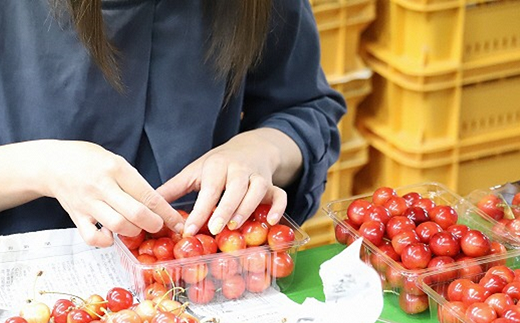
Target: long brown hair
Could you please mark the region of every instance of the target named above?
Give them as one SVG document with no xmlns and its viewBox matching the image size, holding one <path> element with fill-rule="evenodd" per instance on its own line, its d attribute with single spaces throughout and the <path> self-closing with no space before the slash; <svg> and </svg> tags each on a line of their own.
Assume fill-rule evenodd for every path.
<svg viewBox="0 0 520 323">
<path fill-rule="evenodd" d="M 242 79 L 249 69 L 258 63 L 268 31 L 272 0 L 205 0 L 205 15 L 211 19 L 211 36 L 207 45 L 207 59 L 213 61 L 214 67 L 218 76 L 226 80 L 227 84 L 227 94 L 226 101 L 239 89 Z M 102 0 L 54 0 L 56 4 L 65 1 L 80 39 L 88 50 L 110 84 L 120 91 L 124 90 L 117 58 L 117 50 L 106 37 L 101 9 Z"/>
</svg>

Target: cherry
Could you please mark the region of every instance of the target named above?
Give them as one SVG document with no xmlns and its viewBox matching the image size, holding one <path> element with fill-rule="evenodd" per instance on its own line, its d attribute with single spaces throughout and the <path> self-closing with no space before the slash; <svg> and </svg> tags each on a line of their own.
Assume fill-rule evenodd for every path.
<svg viewBox="0 0 520 323">
<path fill-rule="evenodd" d="M 184 265 L 182 268 L 182 278 L 186 283 L 191 284 L 197 283 L 203 280 L 207 277 L 209 271 L 208 266 L 206 263 L 193 263 L 195 264 Z"/>
<path fill-rule="evenodd" d="M 270 261 L 270 253 L 264 250 L 262 250 L 252 253 L 248 253 L 240 257 L 240 261 L 243 269 L 252 272 L 264 272 L 268 268 L 268 264 Z"/>
<path fill-rule="evenodd" d="M 230 277 L 223 280 L 222 285 L 222 293 L 226 299 L 237 299 L 241 297 L 244 293 L 246 289 L 246 283 L 242 275 L 235 275 Z"/>
<path fill-rule="evenodd" d="M 386 232 L 387 236 L 391 239 L 398 233 L 403 231 L 414 230 L 416 229 L 415 223 L 411 220 L 404 216 L 393 216 L 395 217 L 391 217 L 386 226 Z"/>
<path fill-rule="evenodd" d="M 477 207 L 486 214 L 492 218 L 497 221 L 502 219 L 504 216 L 504 207 L 500 204 L 503 204 L 502 200 L 497 196 L 493 194 L 489 194 L 478 200 Z"/>
<path fill-rule="evenodd" d="M 481 323 L 490 323 L 497 318 L 497 314 L 493 308 L 487 304 L 483 302 L 477 302 L 468 306 L 465 313 L 466 317 L 470 322 Z"/>
<path fill-rule="evenodd" d="M 45 303 L 33 301 L 29 301 L 28 303 L 23 306 L 20 312 L 20 316 L 24 318 L 28 323 L 48 323 L 50 318 L 51 314 L 49 307 Z"/>
<path fill-rule="evenodd" d="M 114 313 L 110 313 L 110 320 L 108 321 L 115 323 L 142 323 L 143 321 L 141 317 L 134 311 L 130 309 L 124 309 Z"/>
<path fill-rule="evenodd" d="M 405 246 L 401 254 L 401 260 L 404 267 L 408 269 L 422 269 L 426 268 L 432 257 L 431 249 L 426 245 L 422 243 L 412 243 L 406 246 Z"/>
<path fill-rule="evenodd" d="M 387 209 L 388 209 L 392 217 L 393 216 L 402 216 L 408 207 L 408 206 L 405 199 L 404 198 L 397 196 L 391 196 L 384 204 L 383 206 Z"/>
<path fill-rule="evenodd" d="M 267 216 L 269 211 L 271 207 L 271 205 L 267 204 L 259 204 L 255 210 L 252 215 L 255 220 L 256 221 L 264 223 L 268 226 L 270 226 L 268 222 L 267 221 Z"/>
<path fill-rule="evenodd" d="M 173 249 L 173 252 L 175 259 L 180 259 L 194 257 L 203 255 L 204 249 L 202 243 L 196 237 L 192 236 L 193 237 L 185 237 L 176 243 Z"/>
<path fill-rule="evenodd" d="M 135 236 L 127 236 L 121 235 L 119 234 L 118 236 L 122 243 L 130 250 L 137 249 L 145 239 L 147 233 L 143 230 L 141 230 L 139 234 Z"/>
<path fill-rule="evenodd" d="M 428 244 L 429 243 L 431 238 L 435 233 L 442 232 L 443 230 L 438 224 L 432 221 L 428 221 L 421 223 L 417 226 L 415 230 L 421 242 L 424 243 Z"/>
<path fill-rule="evenodd" d="M 271 270 L 270 272 L 272 277 L 280 278 L 287 277 L 293 273 L 294 267 L 294 262 L 292 258 L 289 253 L 283 252 L 276 252 L 271 255 Z"/>
<path fill-rule="evenodd" d="M 28 323 L 26 319 L 20 316 L 14 316 L 6 319 L 5 323 Z"/>
<path fill-rule="evenodd" d="M 403 198 L 406 202 L 409 208 L 410 207 L 411 207 L 414 202 L 422 198 L 420 194 L 417 192 L 410 192 L 402 196 Z"/>
<path fill-rule="evenodd" d="M 292 243 L 295 239 L 295 234 L 294 230 L 290 227 L 286 225 L 282 224 L 277 224 L 269 228 L 267 237 L 267 241 L 269 246 L 274 250 L 286 249 L 290 247 Z"/>
<path fill-rule="evenodd" d="M 462 295 L 463 291 L 473 284 L 475 284 L 470 279 L 464 278 L 460 278 L 451 282 L 448 286 L 447 295 L 447 299 L 452 302 L 455 301 L 462 301 Z"/>
<path fill-rule="evenodd" d="M 409 207 L 404 211 L 403 215 L 411 220 L 417 225 L 419 225 L 419 224 L 430 220 L 430 218 L 427 211 L 423 208 L 419 207 Z"/>
<path fill-rule="evenodd" d="M 218 245 L 213 237 L 205 234 L 200 234 L 200 233 L 195 235 L 195 239 L 196 238 L 201 242 L 203 249 L 203 255 L 205 255 L 217 253 L 218 249 Z"/>
<path fill-rule="evenodd" d="M 107 308 L 113 312 L 117 312 L 121 310 L 130 308 L 133 303 L 133 296 L 129 290 L 119 287 L 114 287 L 108 291 L 106 298 L 107 302 Z"/>
<path fill-rule="evenodd" d="M 464 316 L 467 308 L 465 304 L 460 301 L 451 301 L 443 306 L 439 306 L 438 313 L 438 318 L 439 322 L 446 323 L 459 323 L 461 322 L 459 318 Z"/>
<path fill-rule="evenodd" d="M 471 257 L 480 257 L 485 256 L 489 254 L 491 250 L 491 244 L 489 238 L 485 234 L 480 231 L 476 230 L 470 230 L 461 238 L 460 245 L 461 249 L 464 254 Z"/>
<path fill-rule="evenodd" d="M 267 273 L 264 272 L 260 273 L 255 273 L 249 272 L 246 277 L 246 289 L 251 292 L 254 293 L 259 293 L 265 291 L 271 284 L 271 276 Z"/>
<path fill-rule="evenodd" d="M 67 321 L 67 316 L 70 311 L 76 307 L 72 301 L 68 299 L 58 299 L 54 304 L 51 311 L 51 317 L 53 317 L 55 323 L 66 323 Z"/>
<path fill-rule="evenodd" d="M 486 275 L 482 278 L 480 279 L 479 284 L 480 285 L 484 286 L 491 294 L 500 293 L 504 288 L 507 284 L 507 283 L 503 278 L 499 276 L 494 274 L 489 274 L 491 275 Z"/>
<path fill-rule="evenodd" d="M 385 225 L 386 225 L 392 215 L 390 213 L 388 209 L 383 206 L 374 206 L 367 210 L 369 212 L 364 215 L 363 222 L 374 221 L 380 222 Z"/>
<path fill-rule="evenodd" d="M 382 223 L 375 221 L 367 221 L 369 222 L 364 222 L 361 226 L 358 231 L 361 236 L 368 241 L 372 242 L 375 246 L 379 246 L 382 243 L 384 234 L 384 226 Z"/>
<path fill-rule="evenodd" d="M 485 301 L 485 303 L 492 307 L 495 311 L 499 317 L 502 317 L 505 309 L 507 306 L 514 305 L 514 301 L 513 300 L 509 295 L 502 293 L 494 293 L 494 294 L 488 297 Z"/>
<path fill-rule="evenodd" d="M 399 303 L 400 307 L 405 313 L 410 314 L 417 314 L 423 312 L 427 310 L 429 305 L 428 300 L 428 295 L 415 295 L 403 292 L 401 292 L 399 296 Z"/>
<path fill-rule="evenodd" d="M 421 207 L 424 209 L 428 212 L 430 212 L 436 205 L 434 201 L 428 198 L 420 198 L 422 199 L 418 199 L 413 202 L 412 203 L 411 207 Z"/>
<path fill-rule="evenodd" d="M 379 187 L 373 192 L 372 197 L 372 201 L 374 205 L 383 205 L 392 197 L 397 195 L 396 191 L 393 188 L 389 187 Z"/>
<path fill-rule="evenodd" d="M 229 256 L 231 257 L 219 257 L 212 260 L 209 264 L 209 269 L 212 276 L 216 279 L 222 280 L 229 277 L 233 276 L 239 272 L 240 267 L 238 258 Z"/>
<path fill-rule="evenodd" d="M 439 232 L 434 234 L 430 239 L 429 245 L 433 254 L 437 256 L 449 256 L 453 257 L 459 254 L 460 250 L 460 245 L 457 239 L 449 232 L 445 231 L 446 232 Z"/>
<path fill-rule="evenodd" d="M 412 243 L 420 242 L 420 240 L 418 236 L 414 230 L 410 230 L 406 231 L 403 231 L 399 233 L 392 238 L 391 243 L 392 246 L 394 251 L 399 255 L 401 255 L 404 248 L 406 246 Z"/>
<path fill-rule="evenodd" d="M 88 312 L 83 309 L 74 309 L 69 312 L 68 311 L 66 322 L 69 323 L 88 323 L 94 320 L 93 319 L 92 317 Z"/>
<path fill-rule="evenodd" d="M 245 240 L 247 246 L 259 246 L 265 244 L 267 241 L 267 237 L 269 229 L 268 225 L 265 222 L 248 220 L 242 225 L 240 229 Z"/>
<path fill-rule="evenodd" d="M 437 223 L 445 230 L 450 226 L 456 224 L 458 220 L 458 215 L 454 208 L 448 205 L 437 205 L 430 210 L 429 213 L 431 220 Z"/>
<path fill-rule="evenodd" d="M 215 290 L 216 290 L 214 282 L 210 279 L 205 279 L 189 286 L 187 290 L 187 295 L 191 302 L 199 304 L 206 304 L 210 302 L 213 298 L 215 294 Z"/>
<path fill-rule="evenodd" d="M 158 261 L 162 261 L 173 260 L 174 258 L 174 246 L 177 246 L 176 245 L 171 238 L 167 237 L 161 237 L 156 240 L 154 245 L 153 246 L 153 254 L 157 259 Z"/>
<path fill-rule="evenodd" d="M 361 199 L 357 199 L 350 203 L 347 209 L 346 215 L 348 216 L 345 218 L 349 220 L 358 227 L 364 222 L 365 216 L 369 214 L 370 210 L 373 206 L 373 204 L 366 200 Z"/>
</svg>

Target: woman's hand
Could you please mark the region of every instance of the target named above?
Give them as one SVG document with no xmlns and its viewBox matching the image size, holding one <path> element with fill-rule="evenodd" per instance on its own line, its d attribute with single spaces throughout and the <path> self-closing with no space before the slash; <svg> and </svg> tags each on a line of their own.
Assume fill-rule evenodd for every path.
<svg viewBox="0 0 520 323">
<path fill-rule="evenodd" d="M 214 234 L 218 234 L 227 224 L 230 229 L 238 228 L 245 222 L 260 203 L 272 204 L 267 219 L 273 224 L 279 221 L 287 206 L 287 195 L 279 186 L 288 185 L 299 173 L 302 162 L 301 153 L 296 144 L 286 135 L 278 130 L 267 128 L 260 128 L 255 130 L 239 134 L 224 144 L 210 151 L 186 167 L 177 175 L 156 190 L 170 203 L 193 191 L 199 191 L 198 197 L 184 227 L 184 236 L 195 235 L 213 213 L 207 227 Z"/>
<path fill-rule="evenodd" d="M 150 232 L 157 232 L 164 224 L 173 229 L 182 230 L 183 219 L 146 181 L 125 159 L 104 149 L 98 145 L 86 142 L 76 141 L 40 140 L 3 146 L 0 151 L 0 159 L 11 161 L 15 172 L 20 172 L 19 176 L 11 176 L 14 182 L 29 178 L 33 182 L 28 194 L 18 194 L 18 196 L 30 196 L 34 198 L 41 196 L 55 197 L 70 216 L 87 244 L 101 247 L 110 246 L 113 242 L 112 232 L 128 236 L 135 236 L 143 229 Z M 14 188 L 11 195 L 15 201 L 17 199 Z M 103 224 L 101 230 L 96 227 L 97 223 Z M 14 185 L 20 187 L 20 182 Z M 17 192 L 23 192 L 22 188 Z"/>
</svg>

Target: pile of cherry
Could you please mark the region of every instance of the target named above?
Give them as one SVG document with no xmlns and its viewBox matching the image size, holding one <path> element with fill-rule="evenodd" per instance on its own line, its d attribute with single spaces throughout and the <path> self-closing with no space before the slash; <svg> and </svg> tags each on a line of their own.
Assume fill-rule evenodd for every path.
<svg viewBox="0 0 520 323">
<path fill-rule="evenodd" d="M 335 231 L 337 241 L 348 245 L 359 235 L 376 247 L 372 254 L 364 247 L 362 256 L 379 272 L 382 280 L 383 288 L 399 294 L 399 302 L 402 310 L 410 314 L 421 313 L 429 308 L 428 297 L 416 283 L 418 275 L 428 271 L 441 271 L 448 266 L 464 262 L 469 270 L 474 267 L 476 258 L 507 252 L 506 247 L 498 241 L 491 241 L 486 233 L 458 223 L 459 216 L 456 210 L 450 205 L 438 204 L 433 200 L 416 192 L 412 192 L 399 196 L 392 187 L 379 187 L 369 199 L 356 199 L 348 206 L 344 221 L 346 225 L 336 224 Z"/>
<path fill-rule="evenodd" d="M 513 235 L 520 236 L 520 192 L 514 195 L 510 205 L 498 194 L 490 193 L 482 197 L 477 203 L 477 207 L 497 222 L 493 230 L 499 233 L 505 229 L 513 234 Z"/>
<path fill-rule="evenodd" d="M 212 235 L 207 228 L 207 223 L 195 236 L 185 237 L 165 227 L 157 233 L 142 232 L 136 237 L 119 236 L 120 240 L 126 246 L 139 262 L 139 266 L 130 267 L 138 295 L 144 299 L 149 300 L 165 293 L 172 288 L 180 287 L 191 303 L 205 304 L 215 300 L 241 298 L 246 292 L 261 293 L 273 284 L 276 279 L 287 277 L 293 272 L 294 262 L 291 256 L 291 248 L 295 239 L 295 232 L 290 226 L 281 223 L 270 225 L 266 218 L 270 205 L 260 204 L 248 220 L 238 228 L 230 229 L 226 226 L 218 235 Z"/>
<path fill-rule="evenodd" d="M 462 321 L 458 318 L 467 319 L 463 321 L 479 323 L 509 323 L 520 322 L 520 307 L 518 303 L 520 296 L 520 269 L 512 269 L 504 265 L 496 265 L 490 267 L 487 271 L 477 274 L 466 276 L 453 280 L 447 287 L 443 286 L 435 287 L 441 292 L 448 302 L 444 305 L 439 307 L 438 312 L 438 318 L 440 323 L 457 323 Z"/>
<path fill-rule="evenodd" d="M 92 295 L 85 299 L 76 296 L 63 293 L 57 293 L 66 296 L 55 301 L 51 309 L 47 304 L 33 300 L 28 302 L 21 310 L 18 316 L 9 317 L 4 323 L 47 323 L 51 322 L 58 323 L 98 323 L 102 322 L 115 323 L 196 323 L 201 321 L 186 312 L 187 305 L 171 299 L 165 295 L 156 297 L 152 300 L 147 300 L 136 303 L 132 294 L 129 290 L 119 287 L 115 287 L 109 290 L 105 298 L 97 294 Z"/>
</svg>

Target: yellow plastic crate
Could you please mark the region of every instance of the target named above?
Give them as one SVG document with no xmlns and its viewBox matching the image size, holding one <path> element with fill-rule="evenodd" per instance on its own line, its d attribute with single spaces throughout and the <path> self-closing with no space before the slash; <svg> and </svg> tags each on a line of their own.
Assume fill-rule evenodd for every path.
<svg viewBox="0 0 520 323">
<path fill-rule="evenodd" d="M 414 154 L 402 151 L 374 133 L 364 132 L 364 136 L 370 144 L 369 154 L 370 162 L 357 173 L 354 181 L 355 185 L 354 193 L 358 194 L 372 191 L 379 186 L 390 186 L 394 187 L 432 181 L 444 184 L 453 190 L 464 196 L 476 189 L 484 187 L 490 187 L 496 184 L 520 179 L 520 136 L 499 140 L 490 139 L 484 142 L 463 146 L 457 146 L 448 150 L 431 153 Z"/>
<path fill-rule="evenodd" d="M 406 74 L 431 76 L 436 74 L 454 72 L 462 68 L 475 68 L 500 64 L 505 61 L 520 59 L 520 1 L 496 0 L 377 0 L 377 18 L 363 34 L 363 48 L 372 55 L 377 55 Z"/>
<path fill-rule="evenodd" d="M 353 72 L 347 74 L 342 77 L 338 77 L 333 79 L 329 82 L 331 86 L 342 94 L 346 101 L 347 105 L 347 113 L 340 121 L 338 125 L 340 132 L 342 142 L 348 142 L 356 136 L 355 123 L 358 107 L 363 100 L 371 93 L 372 89 L 371 81 L 372 75 L 372 71 L 366 67 L 361 67 Z"/>
<path fill-rule="evenodd" d="M 359 133 L 355 132 L 355 136 L 348 142 L 342 144 L 340 156 L 337 162 L 331 168 L 328 173 L 326 188 L 321 200 L 321 204 L 324 205 L 329 202 L 344 197 L 348 197 L 352 195 L 353 191 L 353 182 L 355 174 L 368 162 L 368 143 Z M 310 248 L 335 242 L 334 227 L 333 221 L 320 210 L 302 225 L 302 229 L 310 236 L 310 241 L 302 248 Z"/>
<path fill-rule="evenodd" d="M 457 145 L 467 145 L 482 142 L 491 137 L 496 139 L 520 136 L 520 66 L 520 61 L 506 62 L 489 68 L 467 71 L 463 69 L 454 74 L 447 74 L 417 77 L 403 73 L 387 62 L 370 55 L 366 57 L 368 66 L 375 72 L 372 79 L 372 92 L 359 108 L 358 123 L 388 141 L 402 151 L 410 153 L 431 153 L 452 148 Z"/>
<path fill-rule="evenodd" d="M 321 63 L 324 71 L 329 79 L 346 74 L 358 68 L 360 59 L 359 54 L 359 46 L 361 33 L 375 18 L 375 0 L 335 0 L 337 1 L 323 0 L 319 1 L 315 0 L 313 4 L 313 10 L 319 32 L 321 47 Z"/>
</svg>

